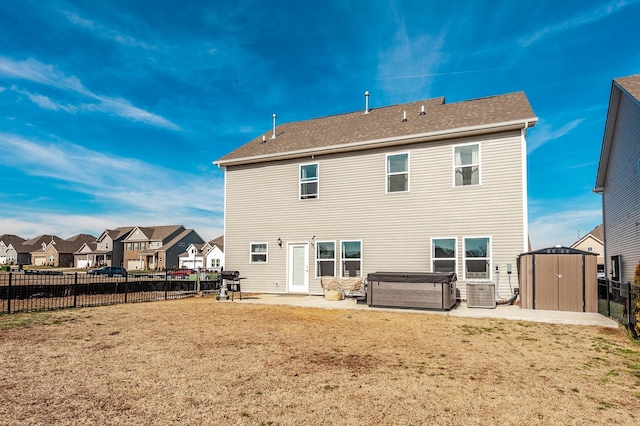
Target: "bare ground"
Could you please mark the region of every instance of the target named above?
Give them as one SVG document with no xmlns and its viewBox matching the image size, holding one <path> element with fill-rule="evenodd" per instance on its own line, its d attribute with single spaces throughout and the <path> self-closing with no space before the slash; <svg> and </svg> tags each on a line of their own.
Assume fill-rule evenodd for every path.
<svg viewBox="0 0 640 426">
<path fill-rule="evenodd" d="M 413 425 L 428 424 L 640 424 L 640 345 L 629 339 L 623 330 L 484 319 L 468 319 L 416 313 L 333 310 L 216 302 L 214 296 L 173 301 L 110 306 L 42 313 L 0 316 L 0 424 L 248 424 L 252 425 L 349 424 Z"/>
</svg>

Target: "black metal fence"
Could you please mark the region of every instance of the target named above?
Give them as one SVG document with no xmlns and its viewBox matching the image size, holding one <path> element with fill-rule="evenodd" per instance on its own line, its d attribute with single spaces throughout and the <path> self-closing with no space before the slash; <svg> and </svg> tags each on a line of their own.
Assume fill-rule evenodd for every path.
<svg viewBox="0 0 640 426">
<path fill-rule="evenodd" d="M 198 291 L 210 292 L 219 290 L 220 286 L 218 275 L 204 274 L 197 279 L 173 278 L 164 273 L 130 275 L 122 277 L 95 276 L 81 273 L 65 274 L 42 274 L 2 273 L 0 277 L 0 314 L 22 312 L 28 312 L 127 303 L 177 299 L 195 296 Z"/>
<path fill-rule="evenodd" d="M 640 286 L 626 282 L 621 282 L 604 279 L 598 279 L 598 305 L 600 313 L 617 320 L 631 331 L 635 338 L 640 338 Z"/>
</svg>

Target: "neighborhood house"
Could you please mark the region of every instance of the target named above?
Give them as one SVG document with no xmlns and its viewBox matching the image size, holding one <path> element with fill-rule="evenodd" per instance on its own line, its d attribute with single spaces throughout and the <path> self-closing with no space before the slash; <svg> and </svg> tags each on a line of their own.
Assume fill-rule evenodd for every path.
<svg viewBox="0 0 640 426">
<path fill-rule="evenodd" d="M 614 281 L 633 282 L 635 269 L 640 259 L 640 197 L 640 153 L 639 149 L 640 143 L 640 74 L 614 79 L 612 85 L 599 164 L 594 192 L 602 194 L 602 207 L 604 226 L 604 250 L 607 278 Z"/>
<path fill-rule="evenodd" d="M 282 293 L 322 294 L 321 276 L 334 276 L 340 279 L 363 277 L 375 272 L 456 272 L 460 297 L 465 298 L 465 282 L 494 282 L 496 269 L 503 274 L 498 289 L 507 297 L 511 287 L 517 287 L 516 262 L 519 254 L 528 250 L 526 141 L 527 131 L 538 121 L 524 92 L 503 95 L 446 104 L 444 97 L 379 108 L 369 108 L 369 94 L 365 94 L 364 110 L 305 121 L 277 125 L 274 113 L 272 129 L 214 162 L 225 171 L 225 270 L 238 270 L 243 278 L 243 291 Z"/>
</svg>

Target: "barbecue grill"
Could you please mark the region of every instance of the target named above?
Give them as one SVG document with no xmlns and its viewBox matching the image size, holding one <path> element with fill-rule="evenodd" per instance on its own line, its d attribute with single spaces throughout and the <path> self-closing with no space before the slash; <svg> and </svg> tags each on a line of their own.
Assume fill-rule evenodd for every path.
<svg viewBox="0 0 640 426">
<path fill-rule="evenodd" d="M 228 300 L 229 296 L 227 293 L 231 291 L 231 297 L 233 301 L 235 292 L 240 292 L 240 300 L 242 300 L 242 296 L 240 282 L 241 279 L 239 271 L 229 270 L 224 270 L 220 273 L 220 277 L 221 283 L 220 292 L 217 298 L 218 300 L 223 299 Z"/>
</svg>

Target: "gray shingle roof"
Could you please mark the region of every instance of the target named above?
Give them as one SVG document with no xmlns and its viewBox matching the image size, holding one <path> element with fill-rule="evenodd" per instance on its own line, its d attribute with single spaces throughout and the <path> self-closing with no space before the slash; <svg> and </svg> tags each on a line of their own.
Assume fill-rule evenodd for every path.
<svg viewBox="0 0 640 426">
<path fill-rule="evenodd" d="M 636 74 L 628 77 L 618 78 L 614 79 L 615 82 L 638 101 L 640 101 L 640 74 Z"/>
<path fill-rule="evenodd" d="M 436 136 L 472 128 L 492 127 L 499 124 L 528 122 L 531 127 L 537 119 L 523 91 L 508 94 L 448 104 L 444 103 L 444 97 L 373 109 L 367 114 L 361 111 L 296 122 L 282 124 L 276 127 L 276 138 L 272 139 L 272 130 L 259 136 L 216 161 L 218 165 L 223 166 L 234 163 L 267 161 L 287 157 L 292 157 L 340 149 L 346 149 L 345 145 L 360 145 L 357 149 L 366 149 L 396 140 L 409 140 L 413 137 Z M 420 114 L 423 106 L 426 114 Z M 407 120 L 403 121 L 405 111 Z"/>
</svg>

